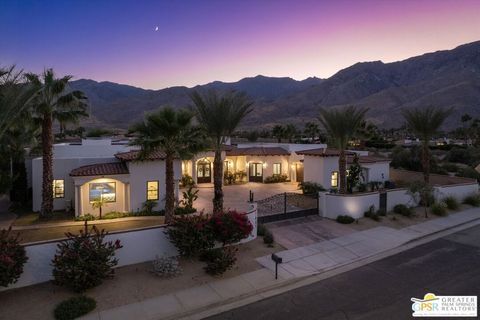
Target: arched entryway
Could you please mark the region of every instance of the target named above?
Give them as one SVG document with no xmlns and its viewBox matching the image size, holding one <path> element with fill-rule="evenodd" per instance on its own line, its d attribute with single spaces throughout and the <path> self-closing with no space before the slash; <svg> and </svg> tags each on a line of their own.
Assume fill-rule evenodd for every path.
<svg viewBox="0 0 480 320">
<path fill-rule="evenodd" d="M 202 159 L 197 162 L 197 183 L 211 183 L 212 181 L 212 165 L 210 161 L 206 159 Z"/>
</svg>

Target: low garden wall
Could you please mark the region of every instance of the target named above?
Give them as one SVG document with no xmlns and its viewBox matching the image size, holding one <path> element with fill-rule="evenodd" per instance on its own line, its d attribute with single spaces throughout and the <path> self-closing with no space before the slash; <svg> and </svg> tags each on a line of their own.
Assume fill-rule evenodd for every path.
<svg viewBox="0 0 480 320">
<path fill-rule="evenodd" d="M 319 192 L 319 215 L 326 218 L 335 219 L 340 215 L 347 215 L 357 219 L 363 217 L 364 213 L 373 205 L 377 210 L 380 206 L 380 197 L 381 192 L 376 192 L 349 194 L 342 195 L 338 194 L 332 194 L 324 192 Z M 479 185 L 475 182 L 452 185 L 434 186 L 434 195 L 436 199 L 440 200 L 448 196 L 452 196 L 461 202 L 466 196 L 479 191 Z M 393 189 L 382 191 L 386 193 L 387 211 L 391 211 L 396 204 L 404 204 L 408 206 L 416 206 L 417 204 L 406 189 L 402 188 L 400 189 Z"/>
<path fill-rule="evenodd" d="M 122 247 L 115 252 L 118 259 L 118 267 L 145 262 L 152 261 L 158 256 L 173 256 L 178 254 L 176 249 L 170 242 L 165 232 L 167 226 L 163 226 L 144 228 L 131 230 L 120 232 L 112 232 L 107 235 L 106 240 L 111 241 L 120 240 Z M 24 266 L 24 270 L 18 282 L 6 288 L 0 287 L 0 291 L 32 285 L 48 281 L 52 279 L 52 267 L 51 262 L 55 254 L 59 240 L 45 241 L 27 244 L 24 245 L 28 259 Z M 256 204 L 253 204 L 247 214 L 249 220 L 253 226 L 251 235 L 240 243 L 250 242 L 256 238 L 257 230 L 257 211 Z"/>
</svg>

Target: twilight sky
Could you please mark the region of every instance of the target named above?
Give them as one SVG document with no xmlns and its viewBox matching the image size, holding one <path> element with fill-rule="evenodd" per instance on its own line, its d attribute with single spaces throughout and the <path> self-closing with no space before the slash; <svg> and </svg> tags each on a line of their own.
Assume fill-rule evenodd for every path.
<svg viewBox="0 0 480 320">
<path fill-rule="evenodd" d="M 15 64 L 28 71 L 39 72 L 45 67 L 53 67 L 59 75 L 71 74 L 77 78 L 88 78 L 100 81 L 110 81 L 154 89 L 178 85 L 192 86 L 218 80 L 229 82 L 260 74 L 268 76 L 287 76 L 298 80 L 313 76 L 324 78 L 357 62 L 377 60 L 388 62 L 400 60 L 427 52 L 449 49 L 464 43 L 480 40 L 480 0 L 289 0 L 194 0 L 190 1 L 174 0 L 141 1 L 107 0 L 74 1 L 64 0 L 0 0 L 0 66 Z"/>
</svg>

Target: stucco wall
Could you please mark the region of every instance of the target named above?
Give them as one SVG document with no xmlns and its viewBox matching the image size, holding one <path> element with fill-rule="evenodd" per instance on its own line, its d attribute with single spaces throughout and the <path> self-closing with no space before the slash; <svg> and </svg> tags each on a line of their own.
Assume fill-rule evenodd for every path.
<svg viewBox="0 0 480 320">
<path fill-rule="evenodd" d="M 448 196 L 452 196 L 456 198 L 460 202 L 467 196 L 478 192 L 479 188 L 478 184 L 474 183 L 475 184 L 468 184 L 448 185 L 434 188 L 436 189 L 435 195 L 436 199 L 440 200 Z"/>
<path fill-rule="evenodd" d="M 72 159 L 62 158 L 53 160 L 53 179 L 64 179 L 64 198 L 54 199 L 54 210 L 64 210 L 67 203 L 71 203 L 73 208 L 75 197 L 75 192 L 73 179 L 69 175 L 72 170 L 79 167 L 92 164 L 114 162 L 119 161 L 113 157 L 100 158 L 94 157 L 96 158 L 78 158 Z M 36 212 L 40 211 L 42 198 L 42 158 L 36 158 L 32 160 L 32 209 Z"/>
<path fill-rule="evenodd" d="M 99 215 L 99 209 L 93 209 L 92 204 L 89 197 L 90 183 L 108 183 L 115 182 L 116 191 L 115 202 L 109 202 L 105 204 L 102 208 L 102 214 L 115 211 L 120 212 L 124 212 L 129 210 L 126 207 L 125 187 L 124 183 L 118 180 L 110 178 L 97 178 L 99 179 L 94 179 L 84 184 L 80 187 L 82 195 L 81 213 L 77 213 L 77 215 L 81 215 L 90 214 L 97 216 Z"/>
<path fill-rule="evenodd" d="M 368 210 L 371 205 L 374 205 L 377 209 L 379 205 L 379 195 L 377 191 L 373 193 L 364 193 L 356 195 L 339 195 L 324 193 L 320 198 L 320 214 L 324 217 L 335 219 L 339 215 L 348 215 L 356 219 L 363 217 L 364 212 Z"/>
<path fill-rule="evenodd" d="M 372 181 L 378 181 L 382 182 L 386 181 L 390 179 L 390 166 L 389 162 L 375 162 L 377 163 L 365 164 L 361 164 L 362 167 L 367 168 L 368 168 L 368 177 L 367 182 Z"/>
</svg>

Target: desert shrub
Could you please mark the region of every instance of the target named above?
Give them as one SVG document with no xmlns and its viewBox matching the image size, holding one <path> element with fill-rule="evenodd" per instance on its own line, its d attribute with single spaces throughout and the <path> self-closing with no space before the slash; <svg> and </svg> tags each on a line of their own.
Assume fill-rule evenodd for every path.
<svg viewBox="0 0 480 320">
<path fill-rule="evenodd" d="M 195 184 L 193 178 L 189 175 L 187 174 L 183 174 L 181 179 L 180 182 L 181 186 L 187 188 L 185 187 L 194 186 Z"/>
<path fill-rule="evenodd" d="M 198 196 L 199 190 L 193 190 L 193 186 L 189 186 L 186 191 L 182 192 L 183 199 L 179 202 L 189 211 L 195 210 L 193 212 L 197 211 L 193 207 L 194 202 L 198 199 Z"/>
<path fill-rule="evenodd" d="M 131 213 L 126 212 L 122 212 L 112 211 L 113 212 L 109 212 L 103 215 L 101 219 L 103 220 L 107 220 L 121 218 L 127 217 L 131 216 Z"/>
<path fill-rule="evenodd" d="M 190 257 L 198 255 L 199 253 L 208 249 L 213 248 L 215 240 L 215 237 L 209 217 L 202 214 L 197 215 L 186 215 L 176 216 L 172 224 L 167 229 L 167 234 L 170 240 L 178 250 L 180 255 L 186 257 Z"/>
<path fill-rule="evenodd" d="M 257 229 L 257 236 L 261 236 L 263 237 L 267 231 L 267 229 L 264 224 L 258 224 Z"/>
<path fill-rule="evenodd" d="M 144 202 L 143 201 L 142 207 L 142 211 L 149 215 L 153 213 L 153 208 L 157 206 L 157 202 L 153 200 L 148 200 Z"/>
<path fill-rule="evenodd" d="M 201 256 L 201 260 L 206 262 L 204 269 L 208 274 L 213 275 L 218 275 L 222 274 L 228 270 L 232 268 L 236 261 L 236 257 L 235 254 L 238 249 L 231 247 L 221 247 L 223 248 L 210 249 L 203 252 Z"/>
<path fill-rule="evenodd" d="M 286 182 L 288 179 L 287 175 L 274 175 L 267 177 L 264 179 L 264 183 L 275 183 Z"/>
<path fill-rule="evenodd" d="M 168 278 L 177 276 L 181 274 L 182 270 L 179 264 L 177 257 L 174 256 L 170 257 L 165 256 L 159 257 L 157 256 L 155 260 L 153 261 L 152 265 L 153 269 L 152 272 L 157 275 L 161 277 Z"/>
<path fill-rule="evenodd" d="M 371 205 L 368 210 L 364 212 L 364 216 L 366 217 L 370 217 L 376 213 L 375 210 L 375 206 L 373 205 Z"/>
<path fill-rule="evenodd" d="M 444 163 L 440 166 L 448 172 L 457 172 L 459 169 L 458 165 L 454 164 L 456 163 L 446 162 L 448 163 Z"/>
<path fill-rule="evenodd" d="M 455 197 L 451 196 L 446 196 L 442 201 L 446 206 L 449 210 L 457 210 L 459 207 L 459 203 Z"/>
<path fill-rule="evenodd" d="M 212 230 L 214 234 L 215 240 L 219 241 L 224 245 L 238 242 L 243 239 L 247 238 L 251 234 L 253 227 L 245 213 L 240 213 L 236 211 L 229 211 L 227 212 L 213 215 L 210 221 Z"/>
<path fill-rule="evenodd" d="M 468 178 L 475 179 L 478 181 L 480 181 L 480 173 L 475 170 L 476 169 L 469 167 L 465 167 L 467 168 L 460 168 L 456 174 L 455 175 L 459 177 L 463 177 Z"/>
<path fill-rule="evenodd" d="M 385 209 L 381 208 L 379 208 L 376 213 L 378 216 L 386 216 L 387 213 Z"/>
<path fill-rule="evenodd" d="M 96 219 L 97 218 L 93 215 L 88 213 L 80 216 L 76 217 L 75 216 L 75 221 L 92 221 Z"/>
<path fill-rule="evenodd" d="M 439 216 L 443 216 L 447 215 L 447 207 L 445 203 L 441 202 L 438 202 L 431 205 L 430 208 L 431 213 L 436 215 Z"/>
<path fill-rule="evenodd" d="M 99 231 L 94 225 L 89 231 L 86 222 L 84 230 L 80 230 L 80 234 L 65 233 L 68 239 L 60 242 L 58 245 L 56 253 L 52 262 L 54 282 L 58 285 L 67 287 L 77 292 L 82 292 L 90 288 L 100 285 L 106 279 L 113 277 L 114 269 L 119 260 L 115 258 L 115 251 L 122 247 L 119 240 L 113 241 L 105 241 L 105 238 L 108 233 L 104 230 Z"/>
<path fill-rule="evenodd" d="M 72 320 L 87 314 L 96 308 L 96 301 L 92 298 L 84 296 L 76 296 L 68 299 L 60 303 L 55 307 L 54 312 L 54 316 L 56 320 Z"/>
<path fill-rule="evenodd" d="M 28 259 L 24 247 L 20 245 L 19 235 L 13 236 L 11 234 L 11 227 L 7 230 L 0 230 L 0 286 L 5 287 L 11 284 L 16 283 L 23 272 L 23 267 Z"/>
<path fill-rule="evenodd" d="M 270 247 L 273 247 L 274 239 L 273 233 L 271 231 L 267 230 L 266 231 L 263 237 L 264 244 L 265 244 Z"/>
<path fill-rule="evenodd" d="M 194 213 L 197 211 L 195 208 L 183 207 L 176 207 L 174 212 L 176 216 L 177 215 L 184 215 Z"/>
<path fill-rule="evenodd" d="M 464 198 L 463 203 L 466 204 L 476 207 L 479 207 L 480 205 L 480 195 L 478 194 L 472 194 Z"/>
<path fill-rule="evenodd" d="M 302 182 L 298 184 L 298 188 L 300 191 L 301 189 L 303 194 L 308 194 L 308 195 L 312 194 L 316 194 L 321 191 L 326 191 L 326 189 L 321 185 L 317 183 L 313 182 L 305 181 L 307 182 Z"/>
<path fill-rule="evenodd" d="M 413 215 L 413 209 L 403 204 L 398 204 L 393 207 L 393 212 L 397 214 L 399 214 L 403 216 L 409 217 Z"/>
<path fill-rule="evenodd" d="M 356 220 L 352 217 L 347 215 L 338 215 L 336 219 L 337 222 L 343 224 L 350 224 L 354 222 Z"/>
</svg>

